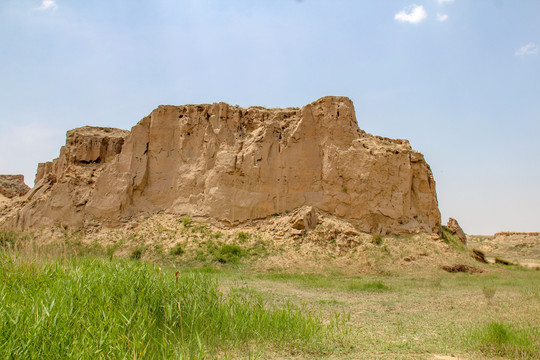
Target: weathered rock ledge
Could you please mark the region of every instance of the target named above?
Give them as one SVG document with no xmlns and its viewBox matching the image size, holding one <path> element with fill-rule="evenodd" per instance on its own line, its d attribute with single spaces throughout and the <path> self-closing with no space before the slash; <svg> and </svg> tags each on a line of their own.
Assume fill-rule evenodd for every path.
<svg viewBox="0 0 540 360">
<path fill-rule="evenodd" d="M 225 224 L 234 225 L 268 217 L 306 206 L 334 215 L 347 221 L 361 232 L 398 233 L 439 232 L 440 216 L 432 172 L 421 154 L 412 150 L 407 140 L 393 140 L 367 134 L 358 127 L 352 102 L 345 97 L 324 97 L 300 109 L 268 109 L 260 107 L 240 108 L 221 103 L 204 105 L 160 106 L 132 128 L 131 132 L 117 129 L 85 127 L 68 131 L 66 144 L 55 161 L 39 165 L 35 186 L 9 215 L 0 220 L 3 226 L 24 229 L 59 223 L 69 226 L 81 226 L 91 220 L 114 225 L 136 216 L 159 213 L 188 214 Z"/>
<path fill-rule="evenodd" d="M 25 183 L 23 175 L 0 175 L 0 195 L 1 195 L 9 199 L 26 194 L 30 189 Z"/>
</svg>

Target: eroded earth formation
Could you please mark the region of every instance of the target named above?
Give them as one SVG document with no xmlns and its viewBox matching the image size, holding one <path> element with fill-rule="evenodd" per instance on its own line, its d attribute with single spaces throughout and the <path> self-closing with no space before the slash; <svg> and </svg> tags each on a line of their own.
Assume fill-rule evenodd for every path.
<svg viewBox="0 0 540 360">
<path fill-rule="evenodd" d="M 68 131 L 66 145 L 62 147 L 59 157 L 51 162 L 39 164 L 34 188 L 12 204 L 11 209 L 0 220 L 4 227 L 26 229 L 55 224 L 77 227 L 92 221 L 114 226 L 138 216 L 160 213 L 185 214 L 232 226 L 282 214 L 301 207 L 309 207 L 345 220 L 362 232 L 402 234 L 440 231 L 440 216 L 432 172 L 421 154 L 412 150 L 407 140 L 396 140 L 369 135 L 358 127 L 352 102 L 345 97 L 324 97 L 300 109 L 268 109 L 260 107 L 241 108 L 222 103 L 204 105 L 160 106 L 128 131 L 109 128 L 85 127 Z"/>
</svg>

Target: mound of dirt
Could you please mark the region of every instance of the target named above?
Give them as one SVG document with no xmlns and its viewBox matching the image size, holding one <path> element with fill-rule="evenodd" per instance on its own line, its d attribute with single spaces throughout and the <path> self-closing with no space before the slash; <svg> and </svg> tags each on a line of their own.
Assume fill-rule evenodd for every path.
<svg viewBox="0 0 540 360">
<path fill-rule="evenodd" d="M 464 264 L 455 264 L 457 265 L 450 266 L 446 265 L 440 267 L 444 270 L 444 271 L 452 273 L 465 272 L 471 274 L 477 273 L 481 273 L 483 272 L 482 270 L 472 266 Z"/>
</svg>

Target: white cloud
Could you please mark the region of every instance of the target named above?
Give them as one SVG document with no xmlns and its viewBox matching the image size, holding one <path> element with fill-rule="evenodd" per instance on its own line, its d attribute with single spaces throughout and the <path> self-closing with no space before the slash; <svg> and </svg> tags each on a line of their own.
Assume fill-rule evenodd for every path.
<svg viewBox="0 0 540 360">
<path fill-rule="evenodd" d="M 414 24 L 420 23 L 422 21 L 427 17 L 427 13 L 422 5 L 413 4 L 413 5 L 407 7 L 395 15 L 394 19 L 400 22 L 406 22 Z"/>
<path fill-rule="evenodd" d="M 520 48 L 518 51 L 516 51 L 515 55 L 522 56 L 527 55 L 531 55 L 538 54 L 539 50 L 539 46 L 533 43 L 528 43 Z"/>
<path fill-rule="evenodd" d="M 42 2 L 40 6 L 35 9 L 42 11 L 52 9 L 50 10 L 55 10 L 58 6 L 55 1 L 56 0 L 42 0 Z"/>
<path fill-rule="evenodd" d="M 441 4 L 447 3 L 451 3 L 455 0 L 438 0 L 438 3 Z"/>
<path fill-rule="evenodd" d="M 447 20 L 448 19 L 448 15 L 446 14 L 441 14 L 437 13 L 437 17 L 438 21 L 443 22 Z"/>
</svg>

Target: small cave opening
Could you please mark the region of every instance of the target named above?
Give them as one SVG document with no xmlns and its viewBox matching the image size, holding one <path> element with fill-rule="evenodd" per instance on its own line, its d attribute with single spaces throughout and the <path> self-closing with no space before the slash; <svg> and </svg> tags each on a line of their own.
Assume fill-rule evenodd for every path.
<svg viewBox="0 0 540 360">
<path fill-rule="evenodd" d="M 79 160 L 78 162 L 81 164 L 86 164 L 84 165 L 90 164 L 99 163 L 101 162 L 101 158 L 99 157 L 95 158 L 97 159 L 91 160 Z"/>
</svg>

